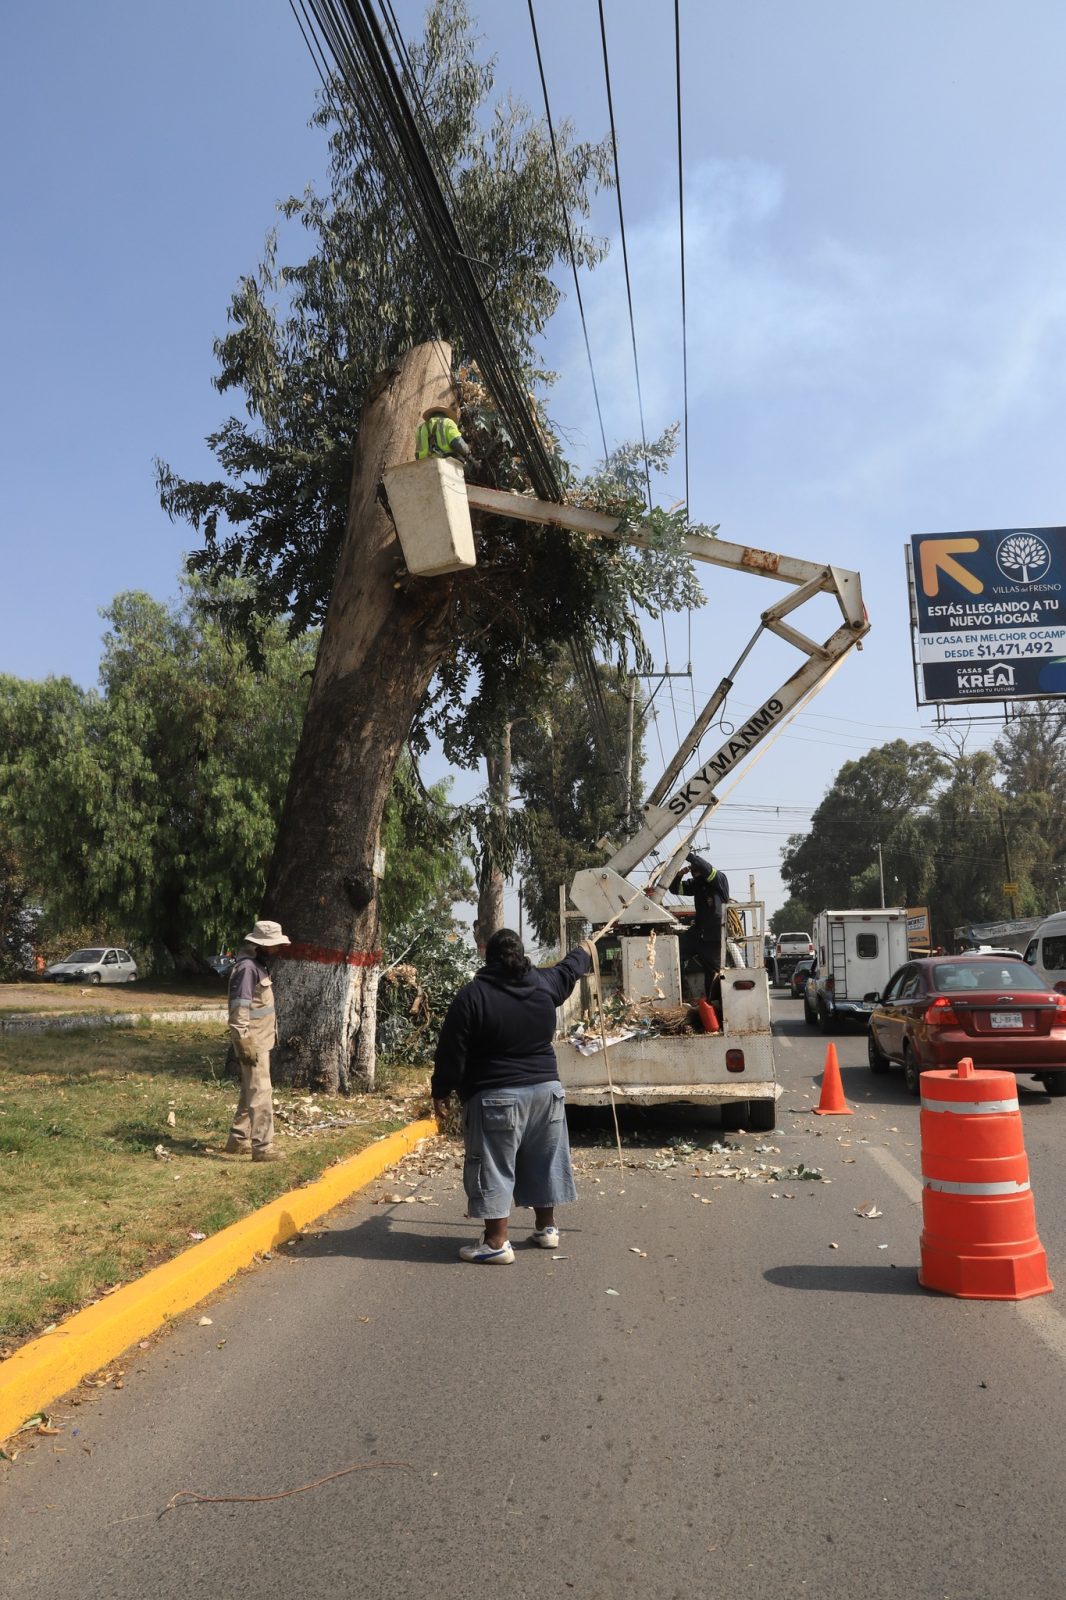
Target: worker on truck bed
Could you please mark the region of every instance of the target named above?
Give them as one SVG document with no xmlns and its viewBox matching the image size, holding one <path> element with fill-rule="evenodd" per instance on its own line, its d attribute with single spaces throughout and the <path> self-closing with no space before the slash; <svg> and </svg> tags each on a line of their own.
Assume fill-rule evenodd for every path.
<svg viewBox="0 0 1066 1600">
<path fill-rule="evenodd" d="M 685 858 L 689 865 L 689 877 L 685 877 L 684 869 L 676 875 L 670 886 L 670 892 L 694 897 L 694 923 L 679 936 L 679 950 L 682 975 L 692 960 L 703 970 L 705 997 L 710 998 L 712 984 L 722 965 L 722 926 L 725 907 L 730 897 L 728 879 L 698 852 L 690 851 Z"/>
<path fill-rule="evenodd" d="M 471 452 L 458 427 L 458 407 L 434 406 L 425 412 L 416 434 L 416 459 L 422 460 L 430 457 L 470 459 Z"/>
</svg>

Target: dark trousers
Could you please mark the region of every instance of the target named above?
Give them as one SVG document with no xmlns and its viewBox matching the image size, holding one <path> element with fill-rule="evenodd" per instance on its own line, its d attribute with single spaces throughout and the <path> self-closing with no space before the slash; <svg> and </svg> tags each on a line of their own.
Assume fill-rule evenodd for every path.
<svg viewBox="0 0 1066 1600">
<path fill-rule="evenodd" d="M 679 937 L 679 952 L 682 977 L 689 964 L 695 962 L 704 972 L 704 996 L 710 999 L 713 980 L 721 965 L 721 923 L 708 932 L 698 927 L 687 928 Z"/>
</svg>

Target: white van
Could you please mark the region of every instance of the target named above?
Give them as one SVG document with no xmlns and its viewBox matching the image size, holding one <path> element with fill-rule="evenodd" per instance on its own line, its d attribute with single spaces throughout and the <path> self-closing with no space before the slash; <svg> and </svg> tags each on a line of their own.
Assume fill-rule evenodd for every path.
<svg viewBox="0 0 1066 1600">
<path fill-rule="evenodd" d="M 1066 983 L 1066 912 L 1059 912 L 1049 917 L 1041 924 L 1025 950 L 1024 960 L 1038 972 L 1050 988 Z"/>
</svg>

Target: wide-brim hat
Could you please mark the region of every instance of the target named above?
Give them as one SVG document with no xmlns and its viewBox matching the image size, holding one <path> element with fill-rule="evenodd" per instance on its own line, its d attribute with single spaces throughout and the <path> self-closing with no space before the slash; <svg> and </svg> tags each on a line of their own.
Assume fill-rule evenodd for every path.
<svg viewBox="0 0 1066 1600">
<path fill-rule="evenodd" d="M 250 933 L 245 936 L 245 942 L 265 947 L 289 945 L 291 941 L 282 931 L 280 924 L 275 921 L 261 920 L 256 922 Z"/>
<path fill-rule="evenodd" d="M 426 410 L 423 414 L 423 421 L 427 422 L 435 415 L 443 414 L 447 416 L 458 425 L 460 420 L 459 405 L 457 403 L 450 405 L 436 405 Z"/>
</svg>

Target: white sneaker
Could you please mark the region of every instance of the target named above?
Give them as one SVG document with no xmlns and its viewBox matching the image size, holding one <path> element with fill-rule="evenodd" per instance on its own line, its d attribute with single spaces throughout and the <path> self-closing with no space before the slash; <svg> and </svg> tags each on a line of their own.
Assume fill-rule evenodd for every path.
<svg viewBox="0 0 1066 1600">
<path fill-rule="evenodd" d="M 531 1236 L 533 1243 L 544 1249 L 557 1249 L 560 1242 L 560 1234 L 557 1226 L 550 1225 L 542 1229 L 535 1229 Z"/>
<path fill-rule="evenodd" d="M 514 1250 L 509 1240 L 500 1247 L 494 1247 L 481 1240 L 478 1243 L 461 1247 L 459 1253 L 460 1259 L 466 1262 L 482 1264 L 510 1264 L 514 1262 Z"/>
</svg>

